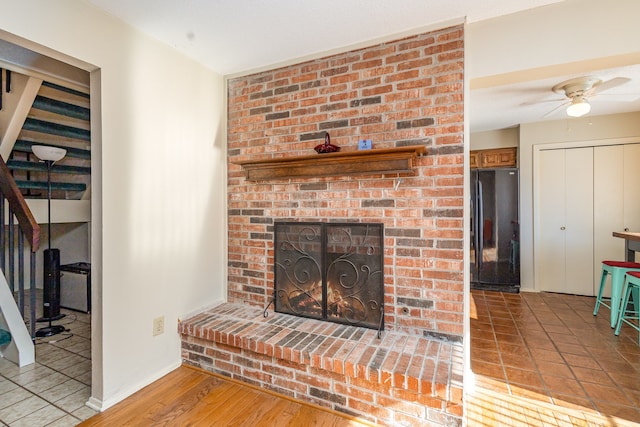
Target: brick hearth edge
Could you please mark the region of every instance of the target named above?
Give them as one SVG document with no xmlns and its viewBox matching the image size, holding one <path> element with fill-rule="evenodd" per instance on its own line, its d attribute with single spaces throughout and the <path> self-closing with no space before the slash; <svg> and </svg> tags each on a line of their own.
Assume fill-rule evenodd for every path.
<svg viewBox="0 0 640 427">
<path fill-rule="evenodd" d="M 380 340 L 374 330 L 330 323 L 272 312 L 265 318 L 260 308 L 246 305 L 225 303 L 183 321 L 179 324 L 179 332 L 182 336 L 182 356 L 184 363 L 238 379 L 282 394 L 330 408 L 385 425 L 462 425 L 462 406 L 463 351 L 461 344 L 450 343 L 397 331 L 384 331 Z"/>
</svg>

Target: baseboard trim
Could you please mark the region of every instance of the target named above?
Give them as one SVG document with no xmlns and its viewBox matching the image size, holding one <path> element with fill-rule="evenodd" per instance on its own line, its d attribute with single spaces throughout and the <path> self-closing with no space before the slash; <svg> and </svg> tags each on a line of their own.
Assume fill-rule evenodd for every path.
<svg viewBox="0 0 640 427">
<path fill-rule="evenodd" d="M 180 367 L 182 363 L 178 361 L 157 372 L 150 377 L 132 386 L 112 397 L 106 400 L 99 399 L 92 396 L 86 403 L 87 406 L 99 412 L 103 412 L 113 406 L 127 398 L 176 369 Z"/>
</svg>

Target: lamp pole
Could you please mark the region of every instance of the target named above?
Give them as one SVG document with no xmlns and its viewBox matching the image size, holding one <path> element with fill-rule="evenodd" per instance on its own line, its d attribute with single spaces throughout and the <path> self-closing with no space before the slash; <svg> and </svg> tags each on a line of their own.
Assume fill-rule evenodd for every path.
<svg viewBox="0 0 640 427">
<path fill-rule="evenodd" d="M 59 266 L 59 250 L 51 248 L 51 201 L 52 195 L 51 172 L 53 164 L 64 157 L 66 150 L 57 147 L 41 146 L 33 146 L 32 148 L 35 154 L 46 164 L 47 170 L 47 213 L 48 247 L 43 254 L 44 263 L 43 288 L 43 300 L 46 295 L 46 297 L 43 307 L 48 309 L 44 316 L 40 321 L 48 321 L 48 326 L 42 328 L 36 331 L 36 337 L 49 337 L 64 332 L 66 328 L 62 325 L 52 325 L 52 320 L 57 320 L 63 317 L 59 312 L 59 278 L 60 273 Z M 57 306 L 58 314 L 54 313 Z"/>
<path fill-rule="evenodd" d="M 48 215 L 47 217 L 48 221 L 48 249 L 51 250 L 51 197 L 52 193 L 51 178 L 51 169 L 53 164 L 53 160 L 44 160 L 47 167 L 47 181 L 48 185 L 47 198 L 48 202 L 47 207 L 48 207 L 47 211 Z"/>
</svg>

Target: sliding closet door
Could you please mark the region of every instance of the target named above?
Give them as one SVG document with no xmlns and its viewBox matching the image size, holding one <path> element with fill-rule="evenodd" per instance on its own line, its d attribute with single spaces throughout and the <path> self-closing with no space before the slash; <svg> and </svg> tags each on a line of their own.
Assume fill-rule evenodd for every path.
<svg viewBox="0 0 640 427">
<path fill-rule="evenodd" d="M 624 182 L 623 186 L 624 198 L 624 217 L 623 230 L 635 232 L 640 232 L 640 144 L 628 144 L 624 146 Z"/>
<path fill-rule="evenodd" d="M 539 208 L 540 221 L 538 258 L 536 271 L 540 289 L 544 291 L 568 293 L 584 295 L 593 295 L 593 147 L 582 148 L 540 151 Z"/>
<path fill-rule="evenodd" d="M 628 144 L 624 145 L 594 147 L 594 292 L 598 290 L 601 267 L 601 261 L 608 259 L 617 260 L 625 260 L 624 240 L 612 236 L 612 231 L 640 231 L 640 169 L 638 165 L 640 161 L 640 144 Z"/>
<path fill-rule="evenodd" d="M 625 171 L 623 167 L 625 149 L 623 145 L 603 146 L 594 148 L 594 253 L 593 269 L 594 273 L 594 293 L 598 291 L 601 268 L 601 261 L 608 259 L 617 260 L 624 260 L 624 240 L 612 236 L 612 231 L 621 231 L 624 226 L 624 179 Z M 609 288 L 607 288 L 607 298 L 609 295 Z"/>
<path fill-rule="evenodd" d="M 565 292 L 593 296 L 593 271 L 591 267 L 593 262 L 593 148 L 566 149 L 566 212 L 567 232 L 565 249 L 566 263 L 566 275 Z"/>
<path fill-rule="evenodd" d="M 564 231 L 566 214 L 565 207 L 565 150 L 544 150 L 539 153 L 540 164 L 539 187 L 539 239 L 537 243 L 538 247 L 536 259 L 536 277 L 541 290 L 545 291 L 562 292 L 565 275 L 565 235 Z"/>
</svg>

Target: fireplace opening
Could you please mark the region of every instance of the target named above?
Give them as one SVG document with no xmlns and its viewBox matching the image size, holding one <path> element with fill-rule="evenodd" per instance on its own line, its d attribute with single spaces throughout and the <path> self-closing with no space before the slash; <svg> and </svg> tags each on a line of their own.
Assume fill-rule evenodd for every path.
<svg viewBox="0 0 640 427">
<path fill-rule="evenodd" d="M 275 222 L 274 227 L 274 284 L 274 311 L 305 317 L 382 330 L 384 326 L 384 281 L 383 224 L 373 223 L 326 223 L 304 222 Z"/>
</svg>

